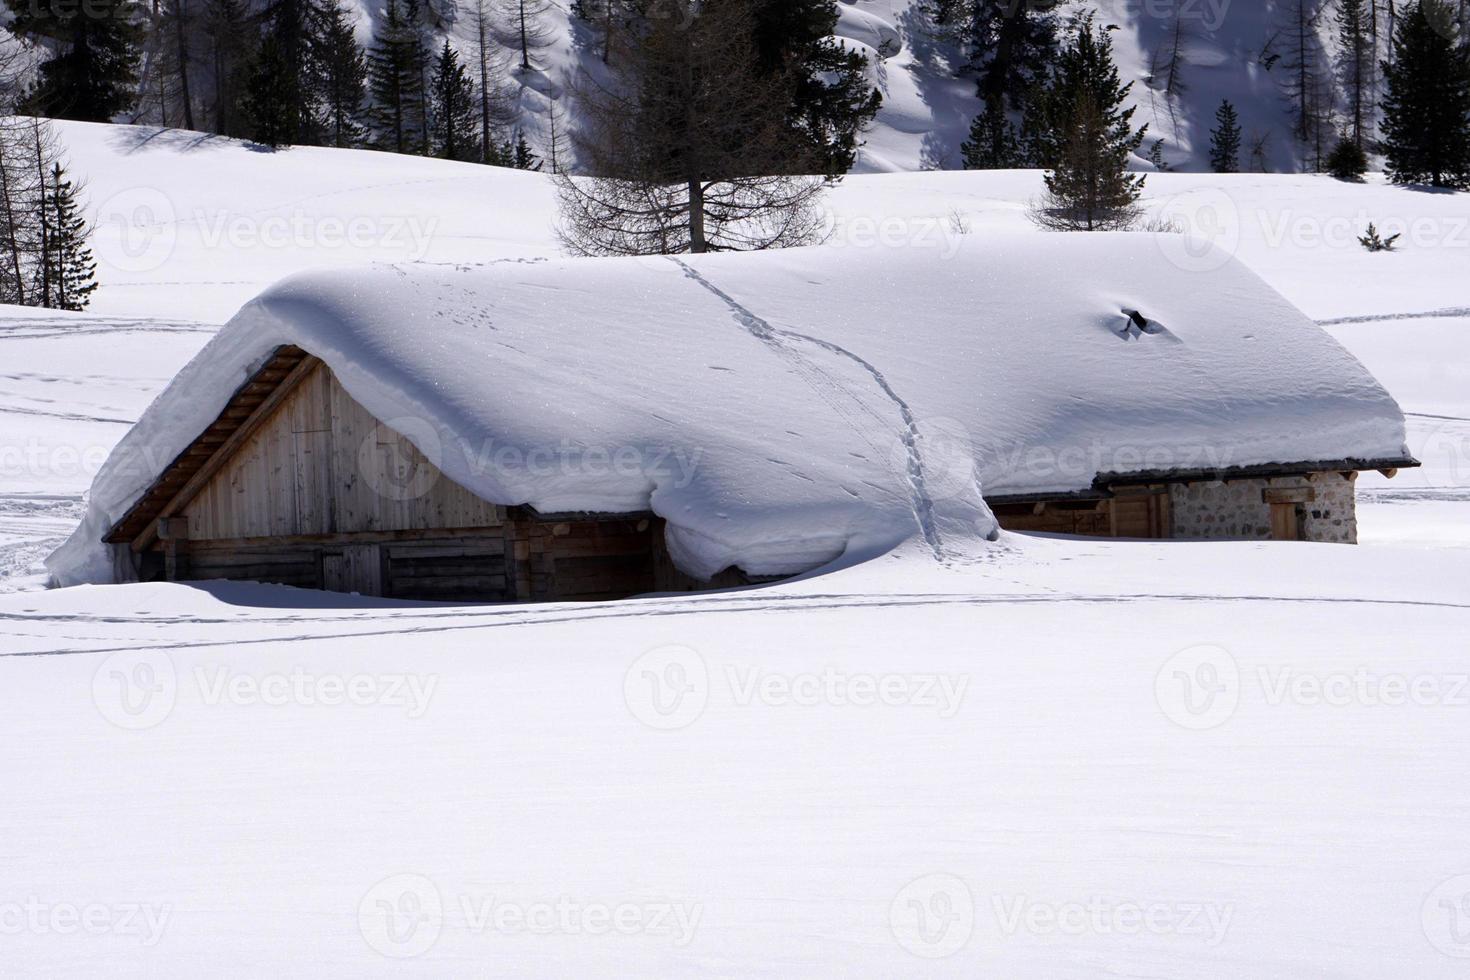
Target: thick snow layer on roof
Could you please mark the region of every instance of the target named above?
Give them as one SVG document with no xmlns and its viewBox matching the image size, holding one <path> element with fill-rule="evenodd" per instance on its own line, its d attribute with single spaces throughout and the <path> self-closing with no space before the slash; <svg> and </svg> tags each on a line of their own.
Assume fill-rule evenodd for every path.
<svg viewBox="0 0 1470 980">
<path fill-rule="evenodd" d="M 1172 235 L 1034 235 L 963 237 L 954 248 L 824 248 L 702 257 L 504 262 L 475 267 L 309 274 L 282 282 L 245 307 L 174 381 L 119 446 L 94 483 L 87 520 L 48 564 L 59 582 L 106 581 L 112 573 L 100 538 L 178 452 L 213 420 L 235 390 L 278 344 L 295 344 L 322 358 L 366 409 L 412 439 L 448 476 L 488 499 L 550 512 L 652 510 L 667 519 L 672 554 L 686 571 L 705 576 L 735 564 L 756 575 L 808 570 L 854 549 L 879 549 L 918 536 L 941 561 L 975 555 L 997 528 L 981 496 L 1086 490 L 1098 474 L 1406 456 L 1399 406 L 1352 356 L 1244 267 L 1221 256 L 1187 256 Z"/>
</svg>

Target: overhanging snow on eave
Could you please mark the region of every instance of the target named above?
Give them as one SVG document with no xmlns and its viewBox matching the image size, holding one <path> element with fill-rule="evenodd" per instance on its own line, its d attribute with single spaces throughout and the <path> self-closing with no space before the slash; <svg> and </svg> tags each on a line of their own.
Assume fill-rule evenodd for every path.
<svg viewBox="0 0 1470 980">
<path fill-rule="evenodd" d="M 1115 485 L 1156 482 L 1206 482 L 1237 479 L 1300 476 L 1317 472 L 1374 471 L 1416 468 L 1421 465 L 1418 460 L 1406 456 L 1371 459 L 1354 458 L 1288 463 L 1274 463 L 1222 468 L 1185 470 L 1164 470 L 1100 473 L 1093 480 L 1093 490 L 1105 492 Z"/>
</svg>

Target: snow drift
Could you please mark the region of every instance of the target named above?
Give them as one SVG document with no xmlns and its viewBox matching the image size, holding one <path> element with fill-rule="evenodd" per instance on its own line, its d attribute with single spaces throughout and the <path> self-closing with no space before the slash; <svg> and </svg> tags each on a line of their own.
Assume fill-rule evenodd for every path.
<svg viewBox="0 0 1470 980">
<path fill-rule="evenodd" d="M 832 248 L 678 258 L 505 261 L 470 267 L 306 274 L 280 283 L 246 306 L 177 377 L 118 446 L 93 484 L 86 520 L 47 564 L 59 584 L 109 581 L 113 574 L 101 537 L 279 344 L 296 344 L 323 359 L 358 402 L 410 439 L 452 479 L 489 500 L 546 512 L 652 510 L 667 520 L 671 552 L 684 571 L 705 577 L 734 564 L 755 575 L 801 572 L 840 557 L 919 538 L 940 562 L 978 555 L 998 528 L 982 496 L 1083 491 L 1101 474 L 1405 456 L 1403 417 L 1394 401 L 1352 356 L 1242 265 L 1214 252 L 1182 263 L 1178 235 L 1032 235 L 953 239 L 946 248 Z"/>
</svg>

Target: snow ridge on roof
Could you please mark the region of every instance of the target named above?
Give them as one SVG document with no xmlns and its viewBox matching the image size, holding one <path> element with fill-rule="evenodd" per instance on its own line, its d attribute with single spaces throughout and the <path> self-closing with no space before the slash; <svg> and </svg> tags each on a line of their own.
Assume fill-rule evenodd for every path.
<svg viewBox="0 0 1470 980">
<path fill-rule="evenodd" d="M 1407 456 L 1399 406 L 1354 358 L 1244 267 L 1220 254 L 1190 270 L 1171 260 L 1171 244 L 1143 234 L 1037 235 L 963 237 L 953 249 L 820 247 L 769 253 L 663 258 L 500 262 L 472 268 L 394 267 L 288 278 L 245 307 L 171 384 L 120 444 L 95 481 L 85 524 L 47 563 L 59 582 L 107 581 L 112 572 L 99 539 L 277 346 L 292 343 L 321 358 L 368 411 L 409 437 L 447 476 L 497 504 L 527 504 L 543 512 L 652 510 L 667 519 L 671 555 L 686 572 L 705 577 L 734 564 L 755 575 L 804 572 L 854 549 L 883 549 L 914 536 L 942 562 L 974 557 L 998 529 L 981 495 L 1073 492 L 1090 488 L 1097 474 Z"/>
</svg>

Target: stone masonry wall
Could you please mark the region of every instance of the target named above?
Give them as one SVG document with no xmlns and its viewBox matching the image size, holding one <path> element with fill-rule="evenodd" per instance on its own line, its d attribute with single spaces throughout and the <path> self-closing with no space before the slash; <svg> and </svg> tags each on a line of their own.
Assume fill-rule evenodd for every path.
<svg viewBox="0 0 1470 980">
<path fill-rule="evenodd" d="M 1315 500 L 1297 505 L 1302 536 L 1309 541 L 1335 543 L 1357 543 L 1354 480 L 1337 472 L 1322 472 L 1303 477 L 1234 480 L 1170 485 L 1170 496 L 1173 537 L 1189 539 L 1248 539 L 1269 540 L 1271 536 L 1271 505 L 1263 501 L 1263 491 L 1269 488 L 1284 489 L 1310 487 L 1315 491 Z"/>
</svg>

